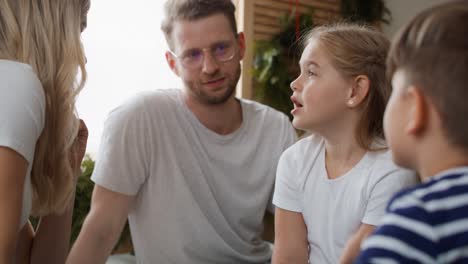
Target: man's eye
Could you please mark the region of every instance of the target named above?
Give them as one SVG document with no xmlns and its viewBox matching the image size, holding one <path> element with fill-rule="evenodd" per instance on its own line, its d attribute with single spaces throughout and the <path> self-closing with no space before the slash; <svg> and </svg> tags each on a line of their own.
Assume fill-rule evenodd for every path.
<svg viewBox="0 0 468 264">
<path fill-rule="evenodd" d="M 214 47 L 214 53 L 218 55 L 220 55 L 225 54 L 227 49 L 228 49 L 228 46 L 226 44 L 222 43 L 223 44 L 219 44 Z"/>
<path fill-rule="evenodd" d="M 193 50 L 188 52 L 187 52 L 184 57 L 187 59 L 194 60 L 198 59 L 202 56 L 202 52 L 199 50 Z"/>
</svg>

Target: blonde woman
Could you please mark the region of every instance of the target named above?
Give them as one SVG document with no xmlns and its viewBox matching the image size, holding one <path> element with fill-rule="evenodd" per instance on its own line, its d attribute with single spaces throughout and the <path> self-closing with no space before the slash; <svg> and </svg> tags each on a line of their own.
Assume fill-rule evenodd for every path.
<svg viewBox="0 0 468 264">
<path fill-rule="evenodd" d="M 0 0 L 0 263 L 64 263 L 69 247 L 71 220 L 76 179 L 86 146 L 87 132 L 83 122 L 78 120 L 75 115 L 75 97 L 82 87 L 86 77 L 85 60 L 79 34 L 86 26 L 86 15 L 89 8 L 89 0 Z M 41 216 L 39 226 L 34 231 L 28 219 L 30 215 Z M 79 79 L 75 78 L 79 72 Z"/>
</svg>

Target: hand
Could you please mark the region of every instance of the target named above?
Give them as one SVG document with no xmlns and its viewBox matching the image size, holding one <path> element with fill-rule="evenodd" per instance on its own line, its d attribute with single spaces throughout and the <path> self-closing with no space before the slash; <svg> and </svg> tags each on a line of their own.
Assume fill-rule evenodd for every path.
<svg viewBox="0 0 468 264">
<path fill-rule="evenodd" d="M 88 137 L 88 130 L 86 125 L 84 121 L 80 119 L 79 129 L 76 137 L 74 141 L 73 145 L 71 149 L 72 153 L 71 154 L 72 162 L 71 160 L 73 170 L 75 171 L 79 170 L 82 161 L 86 152 L 87 141 Z"/>
</svg>

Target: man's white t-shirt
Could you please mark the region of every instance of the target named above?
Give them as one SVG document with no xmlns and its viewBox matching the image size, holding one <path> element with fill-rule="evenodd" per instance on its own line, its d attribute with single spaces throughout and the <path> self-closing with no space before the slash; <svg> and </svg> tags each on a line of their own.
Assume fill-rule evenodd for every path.
<svg viewBox="0 0 468 264">
<path fill-rule="evenodd" d="M 261 237 L 263 229 L 262 223 L 266 209 L 271 203 L 277 163 L 282 152 L 295 141 L 295 133 L 287 116 L 269 107 L 247 100 L 240 100 L 243 118 L 241 127 L 229 135 L 219 135 L 206 128 L 187 107 L 183 100 L 182 90 L 154 90 L 135 98 L 111 112 L 106 122 L 99 153 L 92 179 L 99 185 L 113 191 L 136 197 L 128 217 L 138 263 L 263 263 L 271 257 L 271 248 Z"/>
<path fill-rule="evenodd" d="M 18 62 L 6 60 L 0 60 L 0 146 L 9 148 L 15 151 L 23 157 L 28 163 L 27 172 L 24 183 L 23 201 L 20 222 L 20 228 L 25 225 L 29 217 L 32 205 L 32 195 L 30 175 L 33 163 L 36 143 L 44 127 L 45 119 L 45 97 L 42 85 L 30 66 Z"/>
<path fill-rule="evenodd" d="M 309 261 L 314 264 L 329 263 L 339 263 L 339 259 L 348 240 L 357 230 L 362 223 L 377 226 L 384 213 L 389 199 L 397 192 L 406 187 L 416 184 L 418 179 L 414 172 L 397 167 L 392 161 L 390 151 L 367 152 L 363 157 L 350 171 L 335 179 L 329 179 L 325 165 L 325 149 L 323 139 L 316 135 L 312 135 L 299 141 L 284 152 L 279 162 L 273 203 L 280 209 L 302 213 L 307 229 L 307 234 L 309 245 Z"/>
</svg>

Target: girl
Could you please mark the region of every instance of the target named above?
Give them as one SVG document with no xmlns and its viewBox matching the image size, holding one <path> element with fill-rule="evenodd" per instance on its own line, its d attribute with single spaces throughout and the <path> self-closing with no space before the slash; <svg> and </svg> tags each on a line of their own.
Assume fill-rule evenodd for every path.
<svg viewBox="0 0 468 264">
<path fill-rule="evenodd" d="M 0 251 L 0 263 L 64 263 L 69 247 L 74 191 L 80 164 L 85 151 L 87 135 L 86 126 L 75 117 L 74 109 L 75 97 L 84 84 L 86 74 L 84 66 L 85 60 L 79 34 L 86 26 L 86 16 L 89 6 L 89 0 L 0 0 Z M 41 217 L 37 230 L 33 230 L 28 220 L 31 213 Z M 79 69 L 81 79 L 75 80 Z"/>
<path fill-rule="evenodd" d="M 339 24 L 337 25 L 316 27 L 307 34 L 303 43 L 304 48 L 300 61 L 301 72 L 298 78 L 290 84 L 294 94 L 290 97 L 294 104 L 293 115 L 293 125 L 297 128 L 311 133 L 311 135 L 299 141 L 283 153 L 278 166 L 274 202 L 277 208 L 275 214 L 275 245 L 272 263 L 351 263 L 358 253 L 361 241 L 372 232 L 384 212 L 388 199 L 397 191 L 416 182 L 416 174 L 401 169 L 392 163 L 390 155 L 383 140 L 382 117 L 391 89 L 385 77 L 385 59 L 389 45 L 388 41 L 381 33 L 365 27 L 356 25 Z"/>
</svg>

